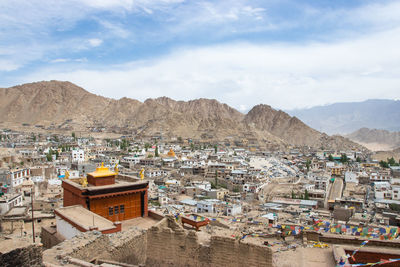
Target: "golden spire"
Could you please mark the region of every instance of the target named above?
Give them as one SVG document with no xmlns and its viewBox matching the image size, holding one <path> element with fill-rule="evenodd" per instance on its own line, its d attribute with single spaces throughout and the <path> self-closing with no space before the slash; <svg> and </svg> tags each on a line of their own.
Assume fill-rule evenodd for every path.
<svg viewBox="0 0 400 267">
<path fill-rule="evenodd" d="M 88 178 L 82 178 L 80 179 L 80 183 L 83 187 L 87 187 L 88 184 L 87 179 Z"/>
<path fill-rule="evenodd" d="M 118 164 L 116 163 L 114 169 L 114 171 L 117 175 L 119 171 L 118 167 Z"/>
<path fill-rule="evenodd" d="M 139 174 L 140 175 L 140 179 L 143 180 L 144 178 L 144 168 L 142 168 Z"/>
<path fill-rule="evenodd" d="M 109 170 L 109 168 L 104 166 L 104 163 L 102 162 L 101 166 L 96 168 L 96 171 L 93 172 L 88 174 L 96 178 L 97 177 L 103 177 L 114 176 L 118 174 L 114 172 Z"/>
<path fill-rule="evenodd" d="M 167 154 L 169 157 L 175 157 L 176 156 L 174 151 L 171 147 L 169 151 Z"/>
</svg>

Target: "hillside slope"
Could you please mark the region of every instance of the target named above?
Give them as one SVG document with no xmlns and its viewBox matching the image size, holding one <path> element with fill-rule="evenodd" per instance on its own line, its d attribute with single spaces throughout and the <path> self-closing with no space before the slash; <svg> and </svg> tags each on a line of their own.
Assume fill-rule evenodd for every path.
<svg viewBox="0 0 400 267">
<path fill-rule="evenodd" d="M 390 131 L 400 131 L 400 100 L 386 100 L 374 99 L 361 102 L 339 103 L 324 106 L 320 106 L 307 109 L 294 110 L 288 111 L 289 114 L 297 117 L 311 127 L 328 134 L 349 134 L 361 128 L 382 129 Z"/>
<path fill-rule="evenodd" d="M 246 115 L 227 105 L 212 99 L 199 99 L 188 101 L 178 101 L 165 97 L 147 100 L 143 102 L 125 97 L 118 100 L 107 98 L 90 93 L 80 87 L 68 82 L 51 81 L 26 84 L 7 88 L 0 88 L 0 123 L 10 125 L 40 125 L 48 129 L 73 130 L 87 131 L 100 130 L 132 133 L 138 135 L 152 135 L 161 133 L 166 136 L 177 136 L 204 139 L 223 140 L 227 138 L 233 138 L 237 140 L 248 139 L 257 140 L 258 143 L 285 146 L 289 145 L 346 149 L 359 146 L 349 140 L 342 137 L 323 134 L 309 127 L 297 118 L 293 117 L 282 111 L 278 111 L 266 105 L 259 105 L 250 110 Z"/>
</svg>

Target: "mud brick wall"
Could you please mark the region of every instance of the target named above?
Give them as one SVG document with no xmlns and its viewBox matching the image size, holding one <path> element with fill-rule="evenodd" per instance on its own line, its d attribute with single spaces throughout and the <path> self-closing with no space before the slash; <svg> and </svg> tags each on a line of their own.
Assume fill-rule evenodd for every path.
<svg viewBox="0 0 400 267">
<path fill-rule="evenodd" d="M 44 261 L 56 264 L 70 257 L 86 261 L 91 261 L 97 259 L 109 260 L 137 265 L 155 266 L 194 267 L 229 266 L 263 266 L 268 267 L 272 266 L 272 254 L 270 249 L 266 247 L 245 243 L 241 243 L 234 239 L 226 237 L 213 236 L 208 244 L 201 244 L 198 239 L 197 233 L 193 230 L 187 231 L 172 216 L 168 216 L 146 231 L 135 229 L 108 235 L 103 235 L 98 232 L 89 232 L 81 234 L 70 240 L 67 240 L 44 252 Z"/>
<path fill-rule="evenodd" d="M 5 267 L 31 267 L 42 266 L 42 246 L 32 245 L 27 247 L 22 248 L 18 248 L 7 253 L 0 254 L 0 266 Z"/>
<path fill-rule="evenodd" d="M 89 232 L 83 233 L 69 240 L 67 240 L 45 251 L 44 252 L 44 261 L 49 263 L 58 264 L 58 261 L 70 257 L 75 258 L 89 262 L 96 259 L 102 259 L 123 262 L 136 265 L 145 263 L 146 255 L 146 247 L 147 237 L 146 232 L 133 229 L 128 231 L 116 233 L 114 234 L 104 235 L 99 232 Z"/>
<path fill-rule="evenodd" d="M 183 229 L 174 229 L 163 227 L 159 225 L 149 229 L 147 235 L 147 255 L 146 266 L 210 266 L 207 261 L 200 265 L 201 258 L 203 260 L 207 260 L 207 256 L 203 255 L 201 256 L 199 252 L 204 250 L 198 241 L 197 236 L 194 231 L 188 232 Z"/>
<path fill-rule="evenodd" d="M 185 231 L 174 219 L 166 218 L 165 220 L 149 229 L 147 235 L 147 256 L 146 265 L 151 266 L 264 266 L 266 267 L 273 266 L 272 259 L 272 251 L 268 248 L 252 244 L 240 243 L 233 238 L 213 236 L 209 245 L 204 245 L 199 243 L 196 233 L 193 231 Z"/>
<path fill-rule="evenodd" d="M 359 246 L 363 241 L 367 240 L 367 239 L 351 236 L 341 235 L 343 236 L 337 235 L 339 236 L 329 235 L 322 235 L 318 238 L 321 242 L 337 244 L 346 245 L 352 245 Z M 390 248 L 400 248 L 400 242 L 397 240 L 369 240 L 369 245 L 372 246 L 378 246 Z"/>
<path fill-rule="evenodd" d="M 56 231 L 56 227 L 50 227 L 52 226 L 48 227 L 42 227 L 41 230 L 40 236 L 43 247 L 47 249 L 52 247 L 60 243 L 66 239 L 60 234 Z"/>
<path fill-rule="evenodd" d="M 233 238 L 214 236 L 211 239 L 210 251 L 211 261 L 211 266 L 233 266 L 231 267 L 240 266 L 258 266 L 271 267 L 273 266 L 272 259 L 272 253 L 269 248 L 263 247 L 257 245 L 245 243 L 240 243 Z"/>
<path fill-rule="evenodd" d="M 122 233 L 121 232 L 114 234 L 109 237 L 111 249 L 109 255 L 106 259 L 135 265 L 144 264 L 146 260 L 147 240 L 147 233 L 144 231 L 138 231 L 135 230 Z"/>
</svg>

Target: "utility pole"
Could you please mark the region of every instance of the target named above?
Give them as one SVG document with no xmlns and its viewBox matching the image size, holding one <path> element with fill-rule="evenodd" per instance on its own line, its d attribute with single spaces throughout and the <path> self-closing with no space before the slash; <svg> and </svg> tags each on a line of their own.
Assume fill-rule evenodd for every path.
<svg viewBox="0 0 400 267">
<path fill-rule="evenodd" d="M 32 220 L 32 231 L 33 239 L 33 243 L 35 243 L 35 236 L 34 221 L 34 215 L 33 200 L 34 195 L 33 194 L 33 188 L 31 188 L 31 204 Z"/>
</svg>

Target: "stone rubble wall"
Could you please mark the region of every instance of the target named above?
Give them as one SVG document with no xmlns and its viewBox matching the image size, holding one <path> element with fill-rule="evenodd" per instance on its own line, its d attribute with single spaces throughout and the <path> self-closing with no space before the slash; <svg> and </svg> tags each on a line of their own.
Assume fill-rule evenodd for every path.
<svg viewBox="0 0 400 267">
<path fill-rule="evenodd" d="M 235 266 L 258 266 L 273 267 L 271 249 L 253 244 L 241 243 L 230 237 L 212 236 L 211 241 L 209 246 L 203 245 L 199 243 L 196 233 L 193 231 L 187 231 L 180 226 L 173 218 L 167 217 L 168 227 L 165 227 L 166 222 L 164 220 L 164 225 L 160 224 L 149 229 L 147 235 L 147 256 L 146 265 L 151 266 Z"/>
<path fill-rule="evenodd" d="M 44 261 L 50 263 L 56 264 L 64 261 L 69 257 L 87 261 L 91 261 L 95 259 L 101 259 L 137 265 L 154 266 L 199 267 L 218 266 L 259 266 L 272 267 L 272 253 L 270 248 L 240 242 L 232 238 L 216 236 L 212 236 L 209 244 L 205 245 L 200 243 L 196 232 L 192 230 L 186 230 L 177 222 L 173 216 L 168 216 L 148 230 L 131 229 L 123 232 L 107 235 L 102 235 L 98 232 L 86 232 L 70 240 L 67 240 L 44 252 Z"/>
<path fill-rule="evenodd" d="M 43 266 L 42 261 L 42 247 L 37 245 L 31 245 L 29 246 L 15 249 L 7 253 L 1 254 L 0 252 L 0 266 L 5 267 L 36 267 Z"/>
</svg>

